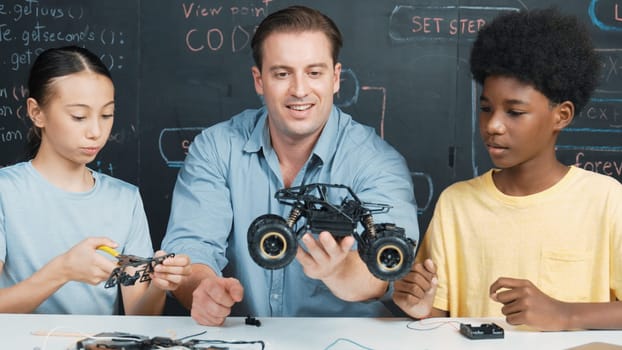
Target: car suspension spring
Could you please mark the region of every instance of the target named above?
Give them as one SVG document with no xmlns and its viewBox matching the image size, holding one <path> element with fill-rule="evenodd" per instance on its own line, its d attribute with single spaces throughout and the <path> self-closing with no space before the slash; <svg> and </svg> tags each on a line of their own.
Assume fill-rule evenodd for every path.
<svg viewBox="0 0 622 350">
<path fill-rule="evenodd" d="M 302 212 L 300 208 L 298 207 L 294 207 L 291 212 L 289 216 L 287 221 L 287 225 L 291 228 L 292 228 L 300 216 Z"/>
<path fill-rule="evenodd" d="M 373 217 L 370 215 L 366 215 L 363 219 L 363 224 L 371 236 L 371 237 L 375 237 L 376 235 L 375 226 L 373 221 Z"/>
</svg>

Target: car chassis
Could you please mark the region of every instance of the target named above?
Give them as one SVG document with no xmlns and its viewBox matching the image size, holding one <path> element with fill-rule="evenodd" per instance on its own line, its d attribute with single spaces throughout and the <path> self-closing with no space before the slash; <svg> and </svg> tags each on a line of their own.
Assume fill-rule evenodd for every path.
<svg viewBox="0 0 622 350">
<path fill-rule="evenodd" d="M 117 266 L 112 272 L 105 284 L 105 288 L 110 288 L 114 287 L 118 284 L 125 286 L 134 285 L 137 281 L 141 283 L 151 281 L 151 273 L 153 273 L 155 265 L 161 264 L 165 259 L 176 256 L 173 252 L 168 254 L 156 257 L 145 258 L 133 255 L 124 255 L 120 254 L 115 257 L 118 259 Z M 129 274 L 126 270 L 127 267 L 135 268 L 133 274 Z"/>
<path fill-rule="evenodd" d="M 255 219 L 249 227 L 247 236 L 249 253 L 256 263 L 266 269 L 279 269 L 289 264 L 295 257 L 299 238 L 306 232 L 317 234 L 323 231 L 328 231 L 338 240 L 352 234 L 357 241 L 359 255 L 373 275 L 381 279 L 390 281 L 399 279 L 409 272 L 414 259 L 416 242 L 406 236 L 403 228 L 390 223 L 373 224 L 373 214 L 389 212 L 391 205 L 362 202 L 349 186 L 336 184 L 314 183 L 280 190 L 275 193 L 275 198 L 282 203 L 293 207 L 287 219 L 273 214 L 262 215 Z M 333 204 L 328 201 L 328 189 L 345 193 L 340 204 Z M 302 217 L 306 218 L 305 224 L 300 226 L 294 233 L 296 224 Z M 362 224 L 365 229 L 361 236 L 357 231 L 358 222 Z"/>
</svg>

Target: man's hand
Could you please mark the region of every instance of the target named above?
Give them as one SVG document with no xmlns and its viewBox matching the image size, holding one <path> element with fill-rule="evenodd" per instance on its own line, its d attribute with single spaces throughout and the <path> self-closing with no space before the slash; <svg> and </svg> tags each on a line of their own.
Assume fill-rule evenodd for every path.
<svg viewBox="0 0 622 350">
<path fill-rule="evenodd" d="M 423 264 L 419 263 L 415 264 L 409 273 L 403 279 L 399 280 L 394 283 L 394 289 L 393 300 L 402 310 L 414 318 L 422 318 L 426 317 L 431 313 L 438 282 L 436 274 L 436 267 L 431 259 L 426 259 Z"/>
<path fill-rule="evenodd" d="M 320 233 L 318 240 L 315 240 L 312 235 L 308 233 L 301 238 L 306 247 L 306 251 L 299 246 L 296 257 L 302 266 L 305 274 L 310 278 L 324 280 L 338 275 L 345 267 L 344 262 L 348 255 L 354 243 L 354 237 L 350 236 L 346 236 L 338 243 L 332 235 L 325 231 Z"/>
<path fill-rule="evenodd" d="M 227 316 L 231 313 L 231 309 L 234 304 L 241 301 L 243 298 L 244 289 L 239 280 L 232 278 L 225 278 L 217 276 L 210 276 L 202 281 L 197 287 L 192 294 L 192 299 L 191 316 L 199 324 L 210 326 L 219 326 L 223 324 Z"/>
<path fill-rule="evenodd" d="M 541 330 L 550 331 L 566 330 L 568 317 L 567 313 L 568 309 L 568 304 L 554 299 L 543 293 L 528 280 L 501 277 L 490 286 L 490 296 L 493 300 L 503 304 L 502 313 L 506 316 L 506 320 L 509 324 L 516 325 L 527 325 Z M 506 290 L 499 291 L 501 288 Z"/>
<path fill-rule="evenodd" d="M 302 237 L 306 250 L 299 246 L 296 257 L 302 266 L 305 275 L 311 278 L 321 280 L 336 297 L 345 301 L 356 302 L 379 298 L 386 292 L 388 284 L 372 275 L 356 251 L 351 250 L 355 240 L 353 236 L 346 236 L 337 241 L 329 232 L 323 231 L 316 241 L 311 234 L 306 234 Z"/>
</svg>

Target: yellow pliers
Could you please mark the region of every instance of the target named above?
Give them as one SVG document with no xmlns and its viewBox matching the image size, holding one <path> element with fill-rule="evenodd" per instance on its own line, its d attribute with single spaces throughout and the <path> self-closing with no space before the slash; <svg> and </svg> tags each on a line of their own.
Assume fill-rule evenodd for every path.
<svg viewBox="0 0 622 350">
<path fill-rule="evenodd" d="M 153 267 L 158 264 L 162 263 L 166 258 L 175 257 L 175 253 L 170 253 L 166 255 L 152 258 L 145 258 L 133 255 L 125 255 L 108 246 L 103 245 L 96 248 L 105 252 L 116 258 L 118 267 L 114 269 L 106 283 L 105 288 L 113 287 L 119 283 L 126 286 L 130 285 L 134 285 L 136 281 L 143 282 L 150 281 L 151 279 L 149 273 L 154 272 Z M 138 268 L 133 275 L 128 274 L 124 269 L 129 266 L 135 267 L 144 266 L 143 268 Z"/>
</svg>

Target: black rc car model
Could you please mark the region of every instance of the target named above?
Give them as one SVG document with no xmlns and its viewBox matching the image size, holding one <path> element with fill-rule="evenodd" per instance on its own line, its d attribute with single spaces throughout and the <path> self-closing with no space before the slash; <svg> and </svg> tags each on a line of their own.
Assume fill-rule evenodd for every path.
<svg viewBox="0 0 622 350">
<path fill-rule="evenodd" d="M 97 249 L 105 252 L 111 255 L 117 259 L 117 266 L 112 272 L 105 284 L 105 288 L 111 288 L 116 286 L 119 284 L 125 286 L 133 285 L 137 282 L 146 282 L 151 281 L 151 273 L 153 273 L 155 265 L 161 264 L 165 260 L 170 257 L 174 257 L 175 253 L 170 253 L 162 256 L 146 258 L 133 255 L 127 255 L 121 254 L 111 247 L 105 246 L 99 246 Z M 133 274 L 128 273 L 125 269 L 129 267 L 135 268 Z"/>
<path fill-rule="evenodd" d="M 369 203 L 362 202 L 347 185 L 314 183 L 301 186 L 282 189 L 276 192 L 275 197 L 281 203 L 292 206 L 288 219 L 272 214 L 266 214 L 258 217 L 251 224 L 248 230 L 248 246 L 251 257 L 260 266 L 267 269 L 277 269 L 287 266 L 295 257 L 299 238 L 306 232 L 317 234 L 323 231 L 328 231 L 337 239 L 350 235 L 354 236 L 358 244 L 358 252 L 372 274 L 383 280 L 393 281 L 401 278 L 409 272 L 414 259 L 416 242 L 406 236 L 403 228 L 388 223 L 374 224 L 372 214 L 389 212 L 391 206 L 383 204 Z M 328 201 L 328 190 L 338 192 L 341 203 L 336 205 Z M 301 217 L 307 218 L 305 224 L 296 230 L 295 225 Z M 357 234 L 357 228 L 359 221 L 365 229 L 362 235 Z"/>
</svg>

